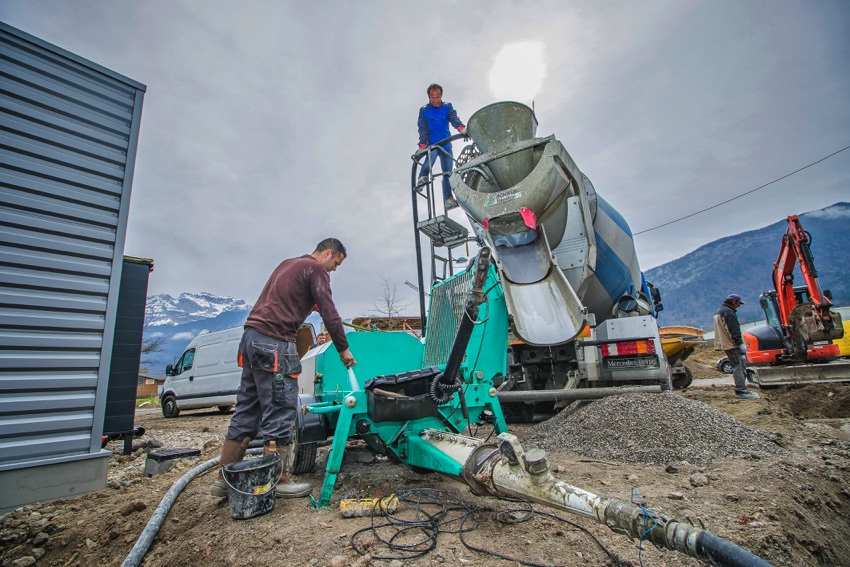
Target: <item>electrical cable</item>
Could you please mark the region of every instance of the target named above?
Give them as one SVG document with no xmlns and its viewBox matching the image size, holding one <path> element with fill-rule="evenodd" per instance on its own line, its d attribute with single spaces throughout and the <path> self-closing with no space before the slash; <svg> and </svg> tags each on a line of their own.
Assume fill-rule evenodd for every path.
<svg viewBox="0 0 850 567">
<path fill-rule="evenodd" d="M 532 519 L 535 515 L 548 517 L 565 523 L 581 531 L 591 538 L 608 556 L 618 567 L 623 567 L 618 558 L 609 550 L 587 529 L 576 523 L 551 513 L 541 511 L 535 508 L 531 502 L 524 499 L 505 497 L 499 497 L 498 499 L 504 501 L 525 504 L 524 508 L 509 509 L 495 514 L 495 519 L 500 523 L 509 525 L 523 523 Z M 521 560 L 486 550 L 473 547 L 465 542 L 461 533 L 460 538 L 462 543 L 469 549 L 532 567 L 550 567 L 547 565 Z M 526 514 L 518 518 L 516 516 L 519 511 Z"/>
<path fill-rule="evenodd" d="M 818 164 L 850 148 L 849 145 L 818 160 L 774 180 L 764 184 L 754 189 L 747 191 L 736 196 L 706 208 L 676 219 L 651 228 L 633 233 L 633 236 L 637 236 L 675 223 L 708 211 L 733 201 L 764 188 L 777 182 L 787 178 L 808 168 Z"/>
<path fill-rule="evenodd" d="M 636 504 L 640 507 L 643 519 L 643 531 L 640 535 L 639 539 L 638 558 L 640 567 L 643 567 L 642 558 L 642 544 L 647 534 L 651 532 L 657 526 L 657 522 L 654 516 L 650 510 L 644 507 L 641 496 L 636 488 L 631 488 L 631 503 Z M 647 520 L 651 520 L 652 524 L 647 527 Z"/>
<path fill-rule="evenodd" d="M 530 567 L 552 567 L 548 565 L 518 559 L 493 551 L 476 547 L 465 540 L 464 534 L 471 532 L 479 525 L 478 512 L 493 512 L 497 522 L 509 525 L 529 521 L 536 515 L 548 517 L 565 523 L 585 533 L 600 547 L 617 566 L 622 567 L 617 557 L 609 550 L 586 528 L 553 514 L 539 511 L 527 500 L 508 498 L 498 498 L 503 501 L 524 504 L 522 509 L 513 508 L 497 512 L 492 507 L 470 505 L 445 491 L 431 488 L 418 488 L 392 492 L 384 497 L 384 502 L 388 498 L 397 497 L 400 505 L 393 511 L 386 510 L 386 522 L 380 522 L 381 516 L 371 515 L 371 525 L 353 533 L 350 542 L 353 550 L 362 556 L 367 554 L 367 547 L 373 560 L 400 560 L 420 557 L 436 549 L 438 534 L 456 533 L 466 549 Z M 362 545 L 357 541 L 359 536 L 370 532 L 375 540 L 383 544 L 398 555 L 378 555 L 374 548 L 374 542 L 364 541 Z M 517 512 L 524 514 L 517 518 Z M 407 517 L 412 513 L 413 519 Z"/>
</svg>

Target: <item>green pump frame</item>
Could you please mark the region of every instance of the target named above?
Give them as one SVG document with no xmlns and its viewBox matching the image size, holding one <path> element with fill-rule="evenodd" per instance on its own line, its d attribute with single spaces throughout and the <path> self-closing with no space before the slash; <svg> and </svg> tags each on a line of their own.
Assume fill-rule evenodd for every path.
<svg viewBox="0 0 850 567">
<path fill-rule="evenodd" d="M 508 315 L 503 292 L 495 268 L 490 264 L 485 282 L 485 300 L 480 308 L 458 373 L 467 409 L 465 418 L 459 394 L 455 393 L 448 402 L 437 406 L 435 415 L 400 421 L 377 421 L 370 412 L 366 384 L 371 378 L 424 369 L 429 340 L 444 340 L 447 335 L 453 337 L 457 331 L 457 318 L 446 318 L 444 325 L 430 324 L 424 343 L 412 335 L 400 332 L 358 332 L 347 334 L 351 348 L 359 364 L 350 370 L 340 362 L 336 351 L 332 348 L 317 356 L 317 374 L 315 388 L 316 403 L 305 406 L 306 411 L 324 415 L 333 434 L 322 490 L 317 505 L 326 506 L 330 503 L 335 483 L 340 470 L 347 440 L 355 438 L 362 439 L 373 451 L 390 456 L 410 466 L 433 471 L 457 478 L 461 477 L 463 464 L 422 439 L 425 430 L 472 436 L 479 427 L 492 425 L 498 434 L 508 431 L 492 379 L 505 376 L 506 360 L 504 354 L 508 338 Z M 441 290 L 453 290 L 455 304 L 465 301 L 467 293 L 460 294 L 455 290 L 469 288 L 458 284 L 468 280 L 474 267 L 468 269 L 434 286 L 431 297 L 439 297 Z M 446 360 L 435 365 L 443 372 Z"/>
</svg>

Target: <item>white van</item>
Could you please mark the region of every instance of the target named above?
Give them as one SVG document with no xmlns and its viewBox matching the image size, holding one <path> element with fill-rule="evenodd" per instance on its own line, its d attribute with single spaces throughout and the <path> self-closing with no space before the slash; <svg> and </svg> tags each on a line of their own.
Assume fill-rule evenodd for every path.
<svg viewBox="0 0 850 567">
<path fill-rule="evenodd" d="M 229 329 L 200 335 L 191 341 L 175 365 L 166 366 L 166 378 L 160 399 L 163 415 L 167 418 L 177 417 L 182 409 L 210 408 L 215 406 L 222 412 L 228 412 L 236 403 L 236 395 L 240 382 L 242 369 L 238 365 L 237 360 L 238 350 L 244 327 L 235 327 Z"/>
<path fill-rule="evenodd" d="M 238 350 L 245 327 L 236 327 L 229 329 L 200 335 L 191 341 L 175 365 L 166 365 L 166 378 L 160 398 L 163 415 L 167 418 L 177 417 L 182 409 L 210 408 L 215 407 L 224 414 L 235 405 L 237 392 L 241 379 L 242 370 L 238 365 Z M 312 325 L 305 323 L 297 330 L 296 343 L 299 356 L 303 356 L 316 343 L 316 335 Z"/>
</svg>

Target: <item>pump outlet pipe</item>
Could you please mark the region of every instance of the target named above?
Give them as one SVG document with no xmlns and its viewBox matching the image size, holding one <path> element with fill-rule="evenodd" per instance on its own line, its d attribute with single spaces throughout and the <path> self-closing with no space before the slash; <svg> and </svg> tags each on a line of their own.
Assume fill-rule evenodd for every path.
<svg viewBox="0 0 850 567">
<path fill-rule="evenodd" d="M 660 547 L 683 553 L 715 567 L 772 567 L 769 563 L 745 549 L 700 528 L 661 515 L 655 516 L 640 505 L 614 498 L 605 498 L 569 484 L 551 475 L 545 451 L 536 448 L 525 452 L 516 436 L 503 432 L 497 438 L 497 444 L 482 444 L 473 449 L 463 467 L 463 478 L 476 493 L 522 498 L 584 517 L 607 526 L 613 531 L 637 539 L 644 539 Z"/>
</svg>

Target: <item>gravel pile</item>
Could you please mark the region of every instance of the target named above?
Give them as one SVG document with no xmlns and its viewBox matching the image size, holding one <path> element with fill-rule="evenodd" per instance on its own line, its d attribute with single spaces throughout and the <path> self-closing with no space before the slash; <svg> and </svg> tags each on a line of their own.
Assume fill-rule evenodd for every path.
<svg viewBox="0 0 850 567">
<path fill-rule="evenodd" d="M 785 452 L 769 436 L 754 430 L 705 403 L 688 399 L 673 393 L 656 394 L 628 394 L 612 396 L 591 402 L 574 411 L 568 409 L 531 429 L 531 441 L 549 452 L 573 452 L 595 459 L 624 462 L 638 462 L 660 465 L 683 461 L 702 466 L 716 460 L 727 458 L 757 458 L 773 456 Z"/>
</svg>

